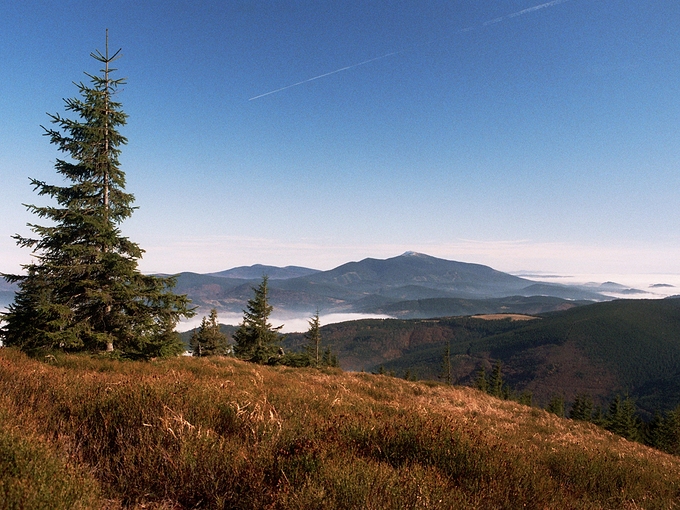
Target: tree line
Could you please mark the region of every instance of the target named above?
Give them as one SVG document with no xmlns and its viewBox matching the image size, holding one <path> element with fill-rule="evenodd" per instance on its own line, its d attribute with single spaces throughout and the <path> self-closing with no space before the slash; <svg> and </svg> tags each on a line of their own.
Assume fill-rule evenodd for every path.
<svg viewBox="0 0 680 510">
<path fill-rule="evenodd" d="M 56 185 L 35 179 L 29 181 L 38 195 L 49 197 L 56 204 L 47 206 L 27 205 L 28 210 L 47 221 L 47 225 L 29 224 L 33 237 L 13 236 L 20 247 L 30 248 L 33 262 L 23 265 L 24 274 L 1 274 L 7 281 L 17 283 L 18 290 L 6 313 L 1 314 L 0 338 L 5 345 L 36 353 L 52 350 L 102 352 L 129 358 L 147 358 L 179 354 L 185 349 L 175 328 L 180 319 L 194 317 L 195 311 L 186 295 L 173 294 L 175 278 L 144 275 L 137 269 L 144 250 L 122 234 L 118 225 L 133 214 L 134 196 L 125 191 L 125 173 L 120 167 L 119 157 L 127 139 L 118 131 L 128 120 L 115 96 L 125 79 L 114 79 L 112 63 L 120 57 L 120 50 L 109 55 L 107 30 L 105 52 L 96 51 L 90 54 L 102 67 L 99 74 L 84 73 L 89 77 L 89 84 L 77 83 L 78 97 L 65 99 L 65 108 L 74 118 L 48 114 L 53 127 L 43 132 L 66 158 L 56 160 L 55 169 L 67 184 Z M 337 366 L 337 358 L 328 350 L 321 353 L 320 322 L 318 312 L 310 321 L 309 344 L 303 353 L 284 353 L 280 345 L 280 327 L 273 327 L 268 321 L 273 308 L 268 302 L 268 280 L 266 275 L 247 304 L 242 322 L 234 335 L 234 345 L 220 332 L 215 309 L 205 318 L 190 340 L 194 356 L 231 355 L 256 363 L 281 363 L 299 366 Z"/>
<path fill-rule="evenodd" d="M 652 420 L 646 421 L 642 419 L 633 399 L 625 395 L 615 395 L 605 408 L 595 405 L 592 397 L 586 393 L 577 393 L 572 402 L 567 402 L 563 395 L 553 395 L 546 405 L 545 410 L 560 417 L 591 423 L 632 441 L 636 441 L 674 455 L 680 455 L 680 406 L 664 413 L 656 413 Z M 501 399 L 514 400 L 526 405 L 532 405 L 532 397 L 530 392 L 516 393 L 503 380 L 501 363 L 499 359 L 494 365 L 491 375 L 487 375 L 483 364 L 479 369 L 474 385 L 479 390 Z"/>
<path fill-rule="evenodd" d="M 217 320 L 217 309 L 212 309 L 209 317 L 203 317 L 200 327 L 195 330 L 190 339 L 190 344 L 193 356 L 231 355 L 244 360 L 261 364 L 280 364 L 289 366 L 338 367 L 338 360 L 328 346 L 322 353 L 321 324 L 318 310 L 309 321 L 309 329 L 305 335 L 307 342 L 302 352 L 293 352 L 285 353 L 281 345 L 283 335 L 279 332 L 282 326 L 273 327 L 269 320 L 273 309 L 268 300 L 268 278 L 266 274 L 259 285 L 253 288 L 254 296 L 247 303 L 241 324 L 233 335 L 233 345 L 225 334 L 220 331 L 220 326 Z"/>
</svg>

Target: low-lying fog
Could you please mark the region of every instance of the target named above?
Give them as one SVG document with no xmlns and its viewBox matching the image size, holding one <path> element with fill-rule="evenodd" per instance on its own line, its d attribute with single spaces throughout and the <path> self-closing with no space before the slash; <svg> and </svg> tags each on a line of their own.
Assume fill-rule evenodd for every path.
<svg viewBox="0 0 680 510">
<path fill-rule="evenodd" d="M 584 274 L 562 275 L 539 272 L 524 271 L 512 273 L 535 281 L 573 285 L 584 285 L 596 288 L 605 282 L 613 282 L 629 288 L 636 289 L 644 293 L 627 293 L 605 292 L 613 298 L 641 299 L 639 298 L 656 299 L 664 298 L 673 295 L 680 295 L 680 274 Z M 283 317 L 277 314 L 275 310 L 270 322 L 275 327 L 283 324 L 282 332 L 287 333 L 307 331 L 309 327 L 308 322 L 312 316 Z M 321 325 L 368 318 L 391 318 L 385 315 L 350 313 L 335 313 L 320 316 Z M 242 314 L 226 313 L 218 315 L 218 321 L 223 324 L 238 325 L 242 320 Z M 183 321 L 177 327 L 177 331 L 187 331 L 200 325 L 203 313 L 189 320 Z M 0 312 L 5 312 L 11 298 L 6 296 L 5 302 L 0 302 Z"/>
<path fill-rule="evenodd" d="M 273 327 L 283 326 L 280 331 L 283 333 L 304 332 L 309 329 L 309 321 L 312 316 L 286 318 L 278 317 L 274 314 L 269 320 Z M 390 318 L 390 316 L 373 314 L 347 313 L 335 313 L 326 315 L 320 314 L 320 322 L 322 326 L 335 323 L 354 320 L 373 318 L 378 319 Z M 227 313 L 221 314 L 218 313 L 218 323 L 225 324 L 238 325 L 242 320 L 242 314 L 231 314 Z M 199 326 L 203 316 L 200 314 L 189 320 L 181 322 L 176 329 L 181 332 L 189 330 Z"/>
</svg>

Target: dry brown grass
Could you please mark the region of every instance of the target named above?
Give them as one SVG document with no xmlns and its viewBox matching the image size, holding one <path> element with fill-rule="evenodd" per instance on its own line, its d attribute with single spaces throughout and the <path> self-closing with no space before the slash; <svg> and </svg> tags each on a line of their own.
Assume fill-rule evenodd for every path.
<svg viewBox="0 0 680 510">
<path fill-rule="evenodd" d="M 410 382 L 371 374 L 258 366 L 227 358 L 185 358 L 147 363 L 122 362 L 78 356 L 57 356 L 50 364 L 33 360 L 7 348 L 0 353 L 0 414 L 29 447 L 42 449 L 61 462 L 60 472 L 84 477 L 93 484 L 86 507 L 197 508 L 677 508 L 680 497 L 680 459 L 613 436 L 593 426 L 561 419 L 538 409 L 496 399 L 472 389 Z"/>
</svg>

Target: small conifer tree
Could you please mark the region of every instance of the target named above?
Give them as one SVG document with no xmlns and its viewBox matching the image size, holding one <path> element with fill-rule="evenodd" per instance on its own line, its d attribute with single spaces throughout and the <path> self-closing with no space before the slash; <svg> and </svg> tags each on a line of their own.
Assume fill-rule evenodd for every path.
<svg viewBox="0 0 680 510">
<path fill-rule="evenodd" d="M 339 362 L 336 354 L 334 354 L 329 346 L 327 346 L 322 356 L 321 361 L 321 366 L 332 367 L 339 367 Z M 383 371 L 383 375 L 385 372 L 383 367 L 381 367 Z"/>
<path fill-rule="evenodd" d="M 500 360 L 497 360 L 494 366 L 491 376 L 488 390 L 489 394 L 498 398 L 503 398 L 503 387 L 502 372 L 502 368 Z"/>
<path fill-rule="evenodd" d="M 484 365 L 482 364 L 477 374 L 477 377 L 475 381 L 475 387 L 481 391 L 486 392 L 488 391 L 488 381 Z"/>
<path fill-rule="evenodd" d="M 569 418 L 581 421 L 591 421 L 593 417 L 593 402 L 591 397 L 587 394 L 577 394 L 575 398 L 569 413 Z"/>
<path fill-rule="evenodd" d="M 657 415 L 651 425 L 651 436 L 649 439 L 649 444 L 665 452 L 675 455 L 680 455 L 680 405 L 673 410 L 669 411 L 662 416 Z"/>
<path fill-rule="evenodd" d="M 273 327 L 269 322 L 269 317 L 274 308 L 268 302 L 268 277 L 264 276 L 260 285 L 253 289 L 255 296 L 248 301 L 242 322 L 233 336 L 235 341 L 234 353 L 237 357 L 258 363 L 266 363 L 278 353 L 279 347 L 280 334 L 278 332 L 283 326 Z"/>
<path fill-rule="evenodd" d="M 547 411 L 556 415 L 563 418 L 565 415 L 565 406 L 564 397 L 559 395 L 553 395 L 546 408 L 546 412 Z"/>
<path fill-rule="evenodd" d="M 640 438 L 640 421 L 637 415 L 637 410 L 634 401 L 628 397 L 623 400 L 618 394 L 610 404 L 608 413 L 605 420 L 605 428 L 610 431 L 632 441 L 638 441 Z"/>
<path fill-rule="evenodd" d="M 444 380 L 447 385 L 452 385 L 452 376 L 451 355 L 450 342 L 448 342 L 445 348 L 442 359 L 441 368 L 441 372 L 440 379 Z"/>
<path fill-rule="evenodd" d="M 228 348 L 228 339 L 226 335 L 220 331 L 220 326 L 217 320 L 217 310 L 212 308 L 209 318 L 203 317 L 199 328 L 195 330 L 191 337 L 190 342 L 194 356 L 226 355 Z"/>
<path fill-rule="evenodd" d="M 317 310 L 314 316 L 308 321 L 309 329 L 305 335 L 305 337 L 308 341 L 306 348 L 307 354 L 311 365 L 318 368 L 320 365 L 320 348 L 321 340 L 319 311 Z"/>
</svg>

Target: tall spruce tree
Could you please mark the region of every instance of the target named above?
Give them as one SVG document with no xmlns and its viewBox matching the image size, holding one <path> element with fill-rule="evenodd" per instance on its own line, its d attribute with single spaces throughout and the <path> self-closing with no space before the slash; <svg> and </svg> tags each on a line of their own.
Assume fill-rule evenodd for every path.
<svg viewBox="0 0 680 510">
<path fill-rule="evenodd" d="M 266 363 L 275 356 L 279 348 L 280 335 L 278 332 L 283 326 L 273 327 L 269 322 L 269 317 L 274 308 L 268 302 L 268 277 L 264 275 L 261 284 L 253 290 L 255 294 L 253 298 L 248 301 L 242 322 L 233 336 L 235 341 L 234 352 L 236 356 L 257 363 Z"/>
<path fill-rule="evenodd" d="M 47 225 L 28 224 L 35 237 L 14 236 L 18 245 L 32 249 L 33 263 L 22 265 L 25 275 L 2 275 L 7 281 L 19 283 L 15 299 L 3 317 L 5 324 L 0 332 L 5 343 L 29 350 L 40 348 L 61 348 L 69 350 L 120 350 L 131 355 L 147 357 L 180 352 L 181 344 L 174 328 L 180 318 L 193 316 L 186 296 L 173 294 L 174 279 L 143 275 L 136 266 L 144 251 L 120 233 L 118 225 L 132 214 L 134 197 L 125 191 L 125 175 L 119 164 L 120 147 L 128 141 L 118 131 L 128 118 L 114 96 L 124 79 L 111 79 L 111 63 L 119 57 L 120 50 L 109 56 L 107 31 L 105 54 L 97 51 L 90 55 L 103 66 L 99 75 L 86 74 L 90 79 L 89 84 L 77 83 L 79 97 L 65 100 L 65 110 L 75 115 L 73 120 L 57 114 L 49 116 L 54 128 L 43 128 L 49 139 L 68 159 L 56 159 L 55 170 L 68 184 L 59 187 L 33 178 L 30 182 L 38 194 L 53 199 L 57 204 L 46 206 L 27 205 L 28 210 L 47 221 Z"/>
</svg>

